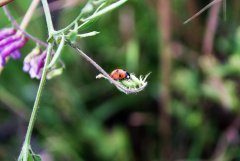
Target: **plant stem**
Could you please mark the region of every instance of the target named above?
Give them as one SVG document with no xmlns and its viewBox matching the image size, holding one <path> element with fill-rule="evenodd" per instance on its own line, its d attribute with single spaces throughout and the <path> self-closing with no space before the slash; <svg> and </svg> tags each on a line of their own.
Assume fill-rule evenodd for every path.
<svg viewBox="0 0 240 161">
<path fill-rule="evenodd" d="M 72 27 L 73 27 L 76 22 L 78 22 L 82 15 L 82 13 L 81 13 L 75 18 L 76 19 L 69 24 L 69 25 L 64 28 L 60 30 L 54 31 L 52 32 L 54 35 L 65 32 L 66 31 L 67 31 Z"/>
<path fill-rule="evenodd" d="M 84 22 L 82 25 L 81 24 L 78 29 L 80 29 L 80 26 L 82 27 L 98 17 L 99 17 L 113 10 L 126 2 L 128 1 L 126 0 L 120 0 L 116 2 L 103 9 L 99 10 L 95 11 L 95 13 L 94 14 L 90 16 L 85 19 L 81 20 Z M 60 30 L 56 31 L 53 32 L 53 35 L 56 35 L 63 32 L 67 31 L 72 27 L 73 27 L 76 22 L 80 21 L 80 19 L 84 13 L 83 10 L 85 9 L 83 8 L 79 15 L 76 17 L 74 21 L 64 28 Z M 99 7 L 100 7 L 99 9 L 104 5 L 100 5 Z"/>
<path fill-rule="evenodd" d="M 184 22 L 183 24 L 187 24 L 188 23 L 197 17 L 201 14 L 206 10 L 215 4 L 218 3 L 222 2 L 224 0 L 213 0 L 212 2 L 207 5 L 195 14 L 191 17 L 185 21 Z"/>
<path fill-rule="evenodd" d="M 0 3 L 0 7 L 4 6 L 13 1 L 14 0 L 1 0 Z"/>
<path fill-rule="evenodd" d="M 47 57 L 46 55 L 45 64 L 43 70 L 42 77 L 39 86 L 38 90 L 34 104 L 32 112 L 28 126 L 26 135 L 21 154 L 20 155 L 20 156 L 23 155 L 23 161 L 27 161 L 29 148 L 31 139 L 31 136 L 34 125 L 36 119 L 36 115 L 39 108 L 39 103 L 42 93 L 44 85 L 46 81 L 46 77 L 47 71 L 48 70 L 47 65 L 49 64 L 51 52 L 53 47 L 51 43 L 49 43 L 48 46 Z M 20 157 L 19 159 L 21 159 Z"/>
<path fill-rule="evenodd" d="M 23 30 L 27 27 L 33 15 L 33 13 L 37 7 L 39 3 L 40 0 L 33 0 L 24 17 L 21 23 L 20 28 Z"/>
<path fill-rule="evenodd" d="M 30 39 L 31 39 L 37 43 L 47 48 L 47 43 L 44 42 L 37 38 L 33 36 L 27 32 L 20 28 L 20 26 L 13 17 L 7 7 L 8 6 L 4 6 L 2 7 L 3 9 L 5 14 L 13 26 L 15 28 L 23 33 L 23 35 Z"/>
<path fill-rule="evenodd" d="M 48 4 L 47 0 L 41 0 L 43 7 L 46 19 L 48 29 L 49 35 L 50 37 L 54 31 L 52 20 Z"/>
<path fill-rule="evenodd" d="M 118 82 L 111 78 L 107 72 L 91 58 L 77 47 L 76 45 L 68 41 L 67 42 L 69 46 L 70 46 L 77 51 L 78 54 L 82 56 L 82 57 L 93 65 L 98 71 L 104 75 L 107 80 L 118 88 L 118 89 L 126 94 L 137 93 L 141 91 L 145 88 L 147 84 L 141 87 L 134 89 L 129 89 L 122 85 Z"/>
<path fill-rule="evenodd" d="M 46 80 L 47 66 L 49 63 L 51 53 L 52 49 L 52 47 L 53 47 L 51 43 L 48 44 L 48 49 L 46 58 L 41 79 L 38 90 L 36 98 L 34 104 L 32 113 L 29 124 L 28 129 L 26 136 L 28 136 L 27 138 L 27 142 L 31 143 L 30 142 L 30 137 L 32 132 L 33 126 L 35 119 L 36 113 L 39 107 L 38 104 L 39 106 L 39 102 L 42 92 L 42 90 Z"/>
<path fill-rule="evenodd" d="M 53 44 L 49 42 L 48 47 L 47 54 L 44 65 L 41 79 L 37 93 L 33 108 L 28 126 L 27 131 L 25 138 L 24 143 L 22 147 L 22 150 L 19 156 L 18 161 L 21 161 L 23 158 L 23 161 L 27 161 L 28 159 L 29 149 L 30 147 L 31 137 L 34 125 L 36 119 L 36 115 L 39 108 L 39 104 L 43 89 L 44 85 L 46 81 L 46 76 L 48 68 L 47 66 L 48 66 L 50 60 L 50 56 L 53 48 Z M 41 0 L 43 5 L 44 11 L 46 18 L 47 25 L 49 33 L 49 37 L 51 35 L 54 30 L 51 17 L 50 12 L 48 5 L 47 0 Z"/>
</svg>

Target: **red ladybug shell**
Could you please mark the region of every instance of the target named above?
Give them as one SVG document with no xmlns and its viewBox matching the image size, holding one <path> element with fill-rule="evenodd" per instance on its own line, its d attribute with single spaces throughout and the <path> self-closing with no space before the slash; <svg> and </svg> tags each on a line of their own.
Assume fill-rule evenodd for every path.
<svg viewBox="0 0 240 161">
<path fill-rule="evenodd" d="M 112 71 L 110 75 L 112 79 L 113 78 L 115 80 L 129 79 L 130 77 L 129 73 L 126 71 L 122 69 L 116 69 Z"/>
</svg>

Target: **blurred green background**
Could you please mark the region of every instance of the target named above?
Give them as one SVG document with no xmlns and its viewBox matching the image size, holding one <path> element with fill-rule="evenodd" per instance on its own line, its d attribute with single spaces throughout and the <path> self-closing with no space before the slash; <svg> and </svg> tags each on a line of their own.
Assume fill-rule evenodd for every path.
<svg viewBox="0 0 240 161">
<path fill-rule="evenodd" d="M 137 75 L 144 75 L 151 71 L 146 89 L 138 94 L 128 95 L 123 94 L 105 80 L 96 80 L 95 76 L 99 73 L 93 66 L 76 54 L 74 50 L 66 46 L 62 55 L 62 59 L 65 63 L 66 67 L 62 75 L 51 80 L 47 81 L 42 98 L 32 138 L 32 149 L 41 156 L 44 161 L 148 161 L 162 160 L 187 161 L 209 160 L 220 161 L 240 161 L 240 102 L 239 98 L 240 90 L 240 0 L 227 1 L 226 20 L 224 16 L 224 4 L 216 4 L 201 15 L 184 26 L 183 22 L 212 1 L 208 0 L 199 1 L 195 0 L 129 0 L 127 3 L 96 21 L 82 32 L 97 31 L 101 33 L 93 37 L 82 39 L 78 42 L 82 50 L 109 72 L 116 68 L 122 68 Z M 22 57 L 19 61 L 10 60 L 0 76 L 0 161 L 16 160 L 21 148 L 38 86 L 39 81 L 30 79 L 29 75 L 22 71 L 23 59 L 35 46 L 34 42 L 30 41 L 21 49 Z M 60 1 L 49 1 L 53 14 L 54 26 L 59 29 L 67 25 L 77 16 L 84 1 L 78 0 Z M 47 39 L 47 30 L 44 16 L 40 5 L 26 31 L 43 40 Z M 7 6 L 19 23 L 31 1 L 16 0 Z M 0 28 L 11 27 L 11 25 L 0 8 Z"/>
</svg>

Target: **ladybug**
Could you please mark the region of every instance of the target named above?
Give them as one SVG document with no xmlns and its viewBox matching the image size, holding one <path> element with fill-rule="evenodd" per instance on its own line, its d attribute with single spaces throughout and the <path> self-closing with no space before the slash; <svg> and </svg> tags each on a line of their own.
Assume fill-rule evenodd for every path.
<svg viewBox="0 0 240 161">
<path fill-rule="evenodd" d="M 130 74 L 126 71 L 122 69 L 116 69 L 112 71 L 110 75 L 112 79 L 117 80 L 130 79 Z"/>
</svg>

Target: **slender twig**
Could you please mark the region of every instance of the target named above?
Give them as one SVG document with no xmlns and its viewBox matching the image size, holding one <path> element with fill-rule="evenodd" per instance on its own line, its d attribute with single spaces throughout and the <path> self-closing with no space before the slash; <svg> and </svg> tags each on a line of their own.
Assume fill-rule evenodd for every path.
<svg viewBox="0 0 240 161">
<path fill-rule="evenodd" d="M 20 26 L 21 29 L 24 30 L 26 28 L 30 21 L 36 8 L 37 8 L 38 3 L 39 5 L 40 0 L 33 0 L 24 17 L 22 22 Z"/>
<path fill-rule="evenodd" d="M 15 28 L 23 33 L 23 35 L 30 39 L 31 39 L 37 43 L 45 47 L 47 47 L 47 43 L 44 42 L 33 36 L 21 28 L 20 26 L 13 17 L 7 7 L 8 6 L 3 6 L 3 9 L 5 14 L 8 18 L 11 23 L 14 27 Z"/>
<path fill-rule="evenodd" d="M 198 12 L 191 17 L 185 21 L 184 22 L 183 24 L 187 24 L 188 23 L 198 16 L 206 10 L 212 6 L 217 3 L 219 3 L 224 0 L 213 0 L 213 1 L 203 8 Z"/>
<path fill-rule="evenodd" d="M 0 7 L 4 6 L 9 3 L 13 1 L 14 0 L 0 0 Z"/>
<path fill-rule="evenodd" d="M 56 34 L 54 35 L 61 33 L 62 33 L 69 30 L 72 26 L 73 27 L 76 22 L 81 18 L 82 14 L 81 12 L 75 19 L 75 20 L 70 23 L 69 25 L 62 29 L 57 31 L 54 31 L 53 34 Z"/>
<path fill-rule="evenodd" d="M 92 59 L 81 50 L 74 44 L 68 41 L 67 43 L 73 48 L 77 51 L 77 53 L 87 60 L 89 62 L 101 73 L 105 76 L 107 80 L 118 88 L 118 89 L 126 94 L 137 93 L 141 91 L 145 88 L 147 84 L 144 84 L 146 85 L 140 87 L 140 88 L 133 89 L 129 89 L 122 85 L 118 82 L 111 78 L 107 72 Z"/>
</svg>

